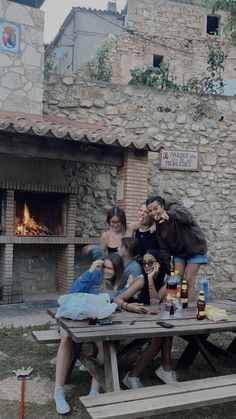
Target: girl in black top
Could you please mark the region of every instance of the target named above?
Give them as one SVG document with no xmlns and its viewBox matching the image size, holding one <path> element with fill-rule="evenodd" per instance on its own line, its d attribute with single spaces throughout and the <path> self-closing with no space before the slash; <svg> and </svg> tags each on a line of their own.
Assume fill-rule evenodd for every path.
<svg viewBox="0 0 236 419">
<path fill-rule="evenodd" d="M 143 387 L 139 377 L 144 368 L 152 362 L 160 350 L 162 355 L 161 360 L 161 366 L 155 370 L 155 374 L 164 382 L 168 384 L 175 384 L 178 380 L 178 376 L 171 368 L 171 359 L 172 337 L 159 337 L 150 339 L 148 348 L 144 353 L 140 361 L 137 363 L 132 371 L 128 372 L 122 380 L 126 387 L 134 389 Z M 155 298 L 161 300 L 165 297 L 166 283 L 166 275 L 167 271 L 161 260 L 159 252 L 155 250 L 149 250 L 144 255 L 142 261 L 143 269 L 146 279 L 146 289 L 143 293 L 142 300 L 146 305 L 146 301 Z"/>
<path fill-rule="evenodd" d="M 150 215 L 145 203 L 142 203 L 139 209 L 138 216 L 138 225 L 134 231 L 134 237 L 138 239 L 139 247 L 139 252 L 140 256 L 143 256 L 145 252 L 149 249 L 154 249 L 158 250 L 159 246 L 156 234 L 156 227 L 151 216 Z"/>
</svg>

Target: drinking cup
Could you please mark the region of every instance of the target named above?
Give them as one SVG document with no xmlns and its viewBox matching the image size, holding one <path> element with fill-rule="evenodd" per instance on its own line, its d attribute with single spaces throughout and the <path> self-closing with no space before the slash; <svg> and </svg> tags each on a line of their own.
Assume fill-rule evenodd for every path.
<svg viewBox="0 0 236 419">
<path fill-rule="evenodd" d="M 164 302 L 161 305 L 161 318 L 164 319 L 169 319 L 171 308 L 171 304 Z"/>
</svg>

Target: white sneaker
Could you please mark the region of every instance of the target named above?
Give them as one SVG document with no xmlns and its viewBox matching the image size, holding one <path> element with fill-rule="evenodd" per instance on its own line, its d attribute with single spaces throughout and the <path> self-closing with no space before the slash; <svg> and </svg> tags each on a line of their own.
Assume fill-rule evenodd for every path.
<svg viewBox="0 0 236 419">
<path fill-rule="evenodd" d="M 161 365 L 160 367 L 155 370 L 155 375 L 156 373 L 157 377 L 161 379 L 164 383 L 169 384 L 173 384 L 177 382 L 179 377 L 177 373 L 173 370 L 169 371 L 165 371 Z"/>
<path fill-rule="evenodd" d="M 141 382 L 139 378 L 134 376 L 134 377 L 129 376 L 129 371 L 125 376 L 122 381 L 125 386 L 130 389 L 134 389 L 143 388 L 143 384 Z"/>
<path fill-rule="evenodd" d="M 64 392 L 62 388 L 63 387 L 59 387 L 55 389 L 54 394 L 54 398 L 56 406 L 56 409 L 57 413 L 62 414 L 60 415 L 66 414 L 70 412 L 70 405 L 66 402 Z"/>
<path fill-rule="evenodd" d="M 79 367 L 79 371 L 82 372 L 88 372 L 87 368 L 81 363 Z"/>
<path fill-rule="evenodd" d="M 99 393 L 100 395 L 99 390 L 93 388 L 91 389 L 90 390 L 90 391 L 88 395 L 88 397 L 95 397 L 99 395 Z"/>
</svg>

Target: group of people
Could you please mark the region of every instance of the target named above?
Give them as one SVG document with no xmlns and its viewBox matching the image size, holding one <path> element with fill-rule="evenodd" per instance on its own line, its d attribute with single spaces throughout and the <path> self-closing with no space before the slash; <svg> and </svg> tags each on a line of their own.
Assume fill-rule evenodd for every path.
<svg viewBox="0 0 236 419">
<path fill-rule="evenodd" d="M 150 300 L 155 299 L 161 301 L 165 298 L 166 283 L 172 267 L 177 270 L 188 283 L 189 299 L 193 300 L 195 296 L 195 281 L 197 273 L 201 265 L 207 263 L 207 249 L 206 240 L 201 229 L 192 215 L 179 201 L 168 201 L 159 196 L 152 196 L 140 205 L 137 222 L 127 225 L 125 213 L 121 208 L 114 206 L 108 212 L 107 217 L 108 229 L 101 235 L 100 244 L 86 247 L 85 252 L 90 252 L 94 260 L 90 268 L 72 283 L 70 292 L 84 292 L 94 294 L 106 292 L 120 309 L 137 313 L 144 313 L 143 304 L 150 304 Z M 178 381 L 178 376 L 171 366 L 171 357 L 172 337 L 150 339 L 147 346 L 143 352 L 140 360 L 134 368 L 129 370 L 122 381 L 127 388 L 141 388 L 142 384 L 139 376 L 145 368 L 157 355 L 161 350 L 161 366 L 155 370 L 155 374 L 165 383 L 174 383 Z M 70 412 L 70 407 L 65 398 L 63 387 L 74 353 L 74 345 L 72 339 L 65 331 L 61 329 L 61 342 L 58 350 L 56 366 L 56 377 L 54 397 L 58 414 L 64 414 Z M 96 358 L 99 363 L 103 364 L 103 352 L 102 343 L 96 341 Z M 93 377 L 89 396 L 96 396 L 100 391 L 100 385 Z"/>
</svg>

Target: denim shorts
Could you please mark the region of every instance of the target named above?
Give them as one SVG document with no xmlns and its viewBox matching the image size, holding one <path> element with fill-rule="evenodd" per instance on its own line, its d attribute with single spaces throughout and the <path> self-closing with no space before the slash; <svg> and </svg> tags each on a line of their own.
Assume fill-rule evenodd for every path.
<svg viewBox="0 0 236 419">
<path fill-rule="evenodd" d="M 173 261 L 175 262 L 190 263 L 203 264 L 207 264 L 208 262 L 208 256 L 206 252 L 205 254 L 201 254 L 195 255 L 187 259 L 186 259 L 176 256 L 173 257 Z"/>
</svg>

